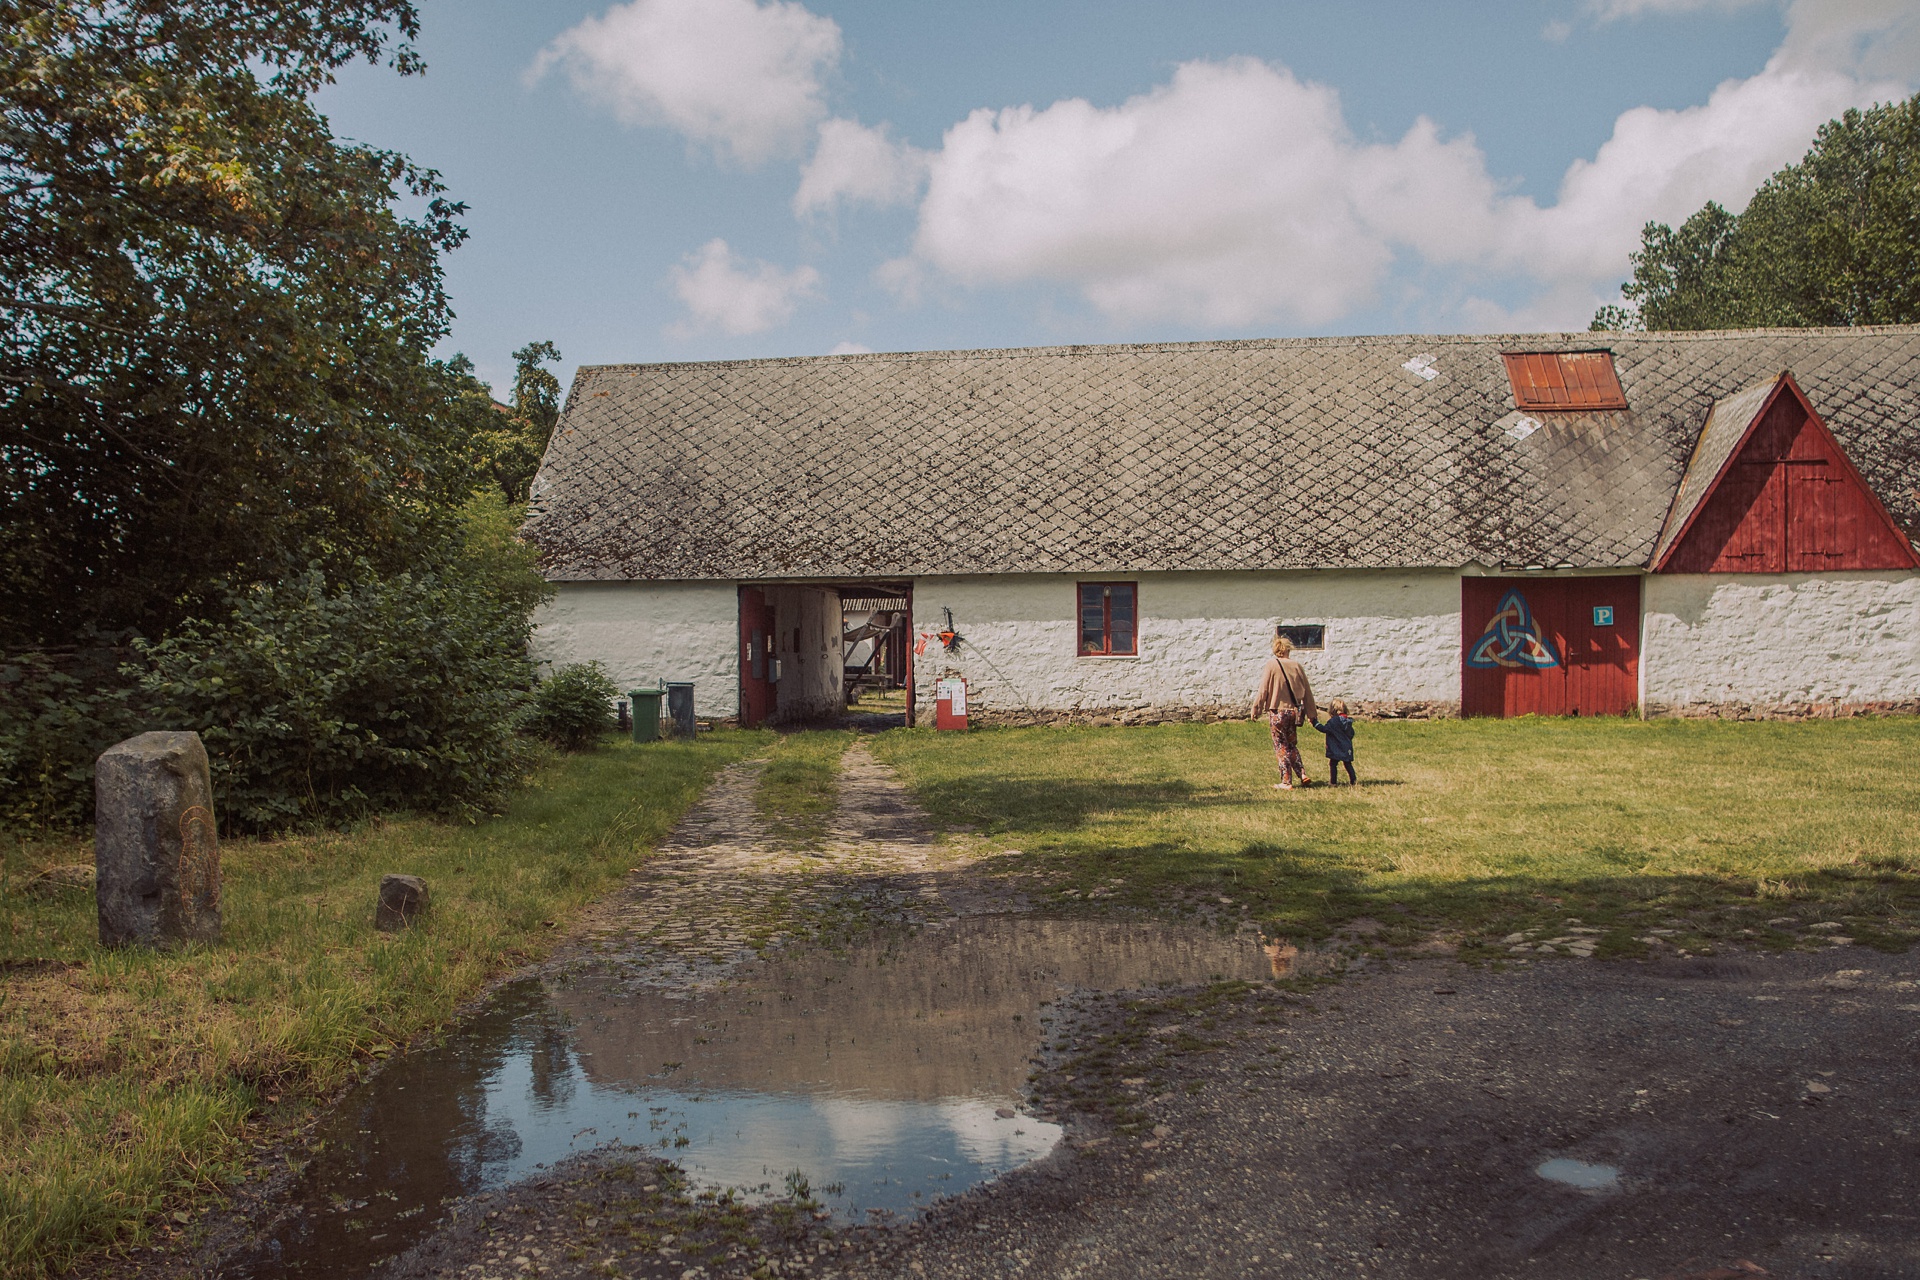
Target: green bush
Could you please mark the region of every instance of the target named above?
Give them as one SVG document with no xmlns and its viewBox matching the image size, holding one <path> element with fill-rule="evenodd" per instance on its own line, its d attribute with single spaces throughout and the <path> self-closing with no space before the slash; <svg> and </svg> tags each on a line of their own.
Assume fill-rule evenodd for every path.
<svg viewBox="0 0 1920 1280">
<path fill-rule="evenodd" d="M 0 659 L 0 825 L 30 828 L 80 825 L 92 819 L 92 774 L 99 752 L 148 726 L 145 699 L 122 668 L 131 651 L 102 643 L 64 653 L 22 652 Z"/>
<path fill-rule="evenodd" d="M 226 622 L 191 622 L 160 643 L 139 645 L 150 665 L 141 682 L 169 726 L 198 729 L 209 748 L 223 825 L 243 832 L 346 822 L 373 812 L 404 809 L 474 814 L 492 803 L 525 772 L 529 750 L 518 732 L 525 718 L 534 674 L 527 650 L 531 626 L 524 601 L 507 598 L 470 565 L 453 564 L 446 571 L 379 578 L 364 569 L 356 580 L 330 590 L 319 569 L 235 597 Z"/>
<path fill-rule="evenodd" d="M 564 750 L 575 751 L 590 749 L 611 725 L 610 705 L 618 693 L 618 688 L 598 661 L 559 667 L 535 690 L 533 711 L 527 725 L 529 730 Z"/>
</svg>

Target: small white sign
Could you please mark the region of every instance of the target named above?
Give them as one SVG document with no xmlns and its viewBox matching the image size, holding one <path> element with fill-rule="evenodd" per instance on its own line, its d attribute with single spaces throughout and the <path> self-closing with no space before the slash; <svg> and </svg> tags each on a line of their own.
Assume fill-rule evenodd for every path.
<svg viewBox="0 0 1920 1280">
<path fill-rule="evenodd" d="M 1541 422 L 1533 417 L 1523 415 L 1510 424 L 1504 431 L 1507 436 L 1516 441 L 1521 441 L 1527 438 L 1541 427 Z"/>
<path fill-rule="evenodd" d="M 957 716 L 967 715 L 966 700 L 966 686 L 964 680 L 950 679 L 938 682 L 936 693 L 936 700 L 947 700 L 950 704 L 950 714 Z"/>
</svg>

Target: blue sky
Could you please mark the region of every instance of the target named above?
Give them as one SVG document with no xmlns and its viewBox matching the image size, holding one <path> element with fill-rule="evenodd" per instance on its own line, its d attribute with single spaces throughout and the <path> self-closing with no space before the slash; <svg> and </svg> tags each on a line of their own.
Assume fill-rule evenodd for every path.
<svg viewBox="0 0 1920 1280">
<path fill-rule="evenodd" d="M 1578 326 L 1614 294 L 1645 220 L 1679 221 L 1709 198 L 1740 207 L 1761 177 L 1802 154 L 1819 123 L 1848 107 L 1906 95 L 1920 79 L 1920 16 L 1911 0 L 1530 0 L 1475 5 L 1089 2 L 746 0 L 426 0 L 420 78 L 356 66 L 320 99 L 338 134 L 401 151 L 443 173 L 473 235 L 446 263 L 458 319 L 450 343 L 504 387 L 513 347 L 545 337 L 577 364 L 894 350 L 1365 332 L 1530 330 Z"/>
</svg>

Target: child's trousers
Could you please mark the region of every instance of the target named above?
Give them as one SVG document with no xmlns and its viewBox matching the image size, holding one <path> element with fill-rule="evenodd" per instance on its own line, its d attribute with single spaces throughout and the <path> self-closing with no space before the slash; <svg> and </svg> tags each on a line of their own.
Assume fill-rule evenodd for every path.
<svg viewBox="0 0 1920 1280">
<path fill-rule="evenodd" d="M 1350 760 L 1344 761 L 1329 759 L 1330 785 L 1338 785 L 1339 768 L 1344 764 L 1350 784 L 1357 785 L 1353 764 Z"/>
</svg>

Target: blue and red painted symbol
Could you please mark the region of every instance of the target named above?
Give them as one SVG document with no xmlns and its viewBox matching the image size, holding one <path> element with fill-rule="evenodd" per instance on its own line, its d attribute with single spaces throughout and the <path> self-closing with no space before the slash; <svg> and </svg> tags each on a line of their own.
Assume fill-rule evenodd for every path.
<svg viewBox="0 0 1920 1280">
<path fill-rule="evenodd" d="M 1517 589 L 1505 593 L 1483 633 L 1468 653 L 1467 664 L 1471 668 L 1544 669 L 1559 665 L 1559 659 L 1548 640 L 1541 632 L 1524 597 Z"/>
</svg>

